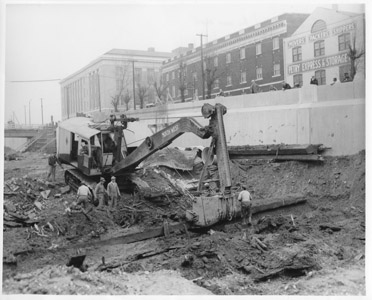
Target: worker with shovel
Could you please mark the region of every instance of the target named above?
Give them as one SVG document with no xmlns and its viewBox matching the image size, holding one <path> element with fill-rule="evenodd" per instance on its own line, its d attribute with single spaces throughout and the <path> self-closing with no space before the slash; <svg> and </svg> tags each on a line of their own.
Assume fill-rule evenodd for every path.
<svg viewBox="0 0 372 300">
<path fill-rule="evenodd" d="M 81 206 L 81 210 L 86 217 L 90 220 L 91 220 L 90 216 L 88 214 L 93 208 L 89 200 L 92 196 L 90 189 L 82 182 L 77 192 L 77 201 L 76 205 L 80 205 Z"/>
<path fill-rule="evenodd" d="M 56 166 L 57 162 L 61 168 L 64 169 L 61 163 L 57 157 L 56 154 L 56 152 L 55 152 L 50 156 L 49 156 L 48 160 L 49 172 L 47 178 L 48 181 L 51 175 L 52 179 L 52 181 L 55 182 Z"/>
<path fill-rule="evenodd" d="M 252 223 L 252 219 L 251 221 L 252 215 L 252 199 L 251 194 L 247 191 L 245 186 L 242 186 L 242 190 L 239 194 L 238 197 L 238 201 L 242 202 L 241 203 L 241 213 L 243 221 L 242 224 L 245 225 L 247 224 L 247 218 L 248 220 L 248 225 L 251 225 Z"/>
</svg>

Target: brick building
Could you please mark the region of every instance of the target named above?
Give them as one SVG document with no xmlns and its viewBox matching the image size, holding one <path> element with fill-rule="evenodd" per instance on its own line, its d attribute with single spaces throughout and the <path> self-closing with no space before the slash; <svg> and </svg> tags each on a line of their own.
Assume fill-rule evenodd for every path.
<svg viewBox="0 0 372 300">
<path fill-rule="evenodd" d="M 364 14 L 338 11 L 337 6 L 332 9 L 317 8 L 293 34 L 291 37 L 284 39 L 285 65 L 285 77 L 290 85 L 304 85 L 309 84 L 312 76 L 316 77 L 319 85 L 332 84 L 334 77 L 340 82 L 344 81 L 346 72 L 352 80 L 356 74 L 364 77 L 364 54 L 356 61 L 352 63 L 349 54 L 349 45 L 356 49 L 358 54 L 365 49 L 365 27 Z M 354 72 L 353 65 L 357 67 Z"/>
<path fill-rule="evenodd" d="M 262 91 L 268 91 L 271 84 L 280 88 L 284 75 L 284 68 L 283 39 L 290 36 L 304 21 L 310 15 L 306 14 L 283 14 L 269 20 L 241 30 L 203 45 L 203 61 L 205 94 L 206 98 L 216 96 L 221 89 L 226 95 L 239 95 L 245 93 L 251 93 L 250 87 L 252 79 L 256 81 Z M 168 87 L 169 94 L 173 99 L 178 101 L 196 99 L 202 99 L 202 78 L 201 47 L 195 48 L 190 46 L 179 51 L 177 55 L 165 61 L 162 67 L 162 79 Z"/>
<path fill-rule="evenodd" d="M 62 116 L 62 120 L 73 117 L 80 113 L 109 110 L 114 110 L 113 100 L 117 102 L 117 110 L 133 109 L 133 99 L 135 99 L 136 107 L 140 108 L 140 93 L 145 94 L 143 104 L 154 102 L 156 97 L 154 82 L 160 80 L 160 69 L 163 61 L 171 57 L 171 53 L 165 52 L 156 52 L 153 48 L 149 48 L 148 51 L 116 49 L 111 50 L 73 74 L 65 78 L 60 82 L 61 88 Z M 133 87 L 133 77 L 135 82 Z"/>
</svg>

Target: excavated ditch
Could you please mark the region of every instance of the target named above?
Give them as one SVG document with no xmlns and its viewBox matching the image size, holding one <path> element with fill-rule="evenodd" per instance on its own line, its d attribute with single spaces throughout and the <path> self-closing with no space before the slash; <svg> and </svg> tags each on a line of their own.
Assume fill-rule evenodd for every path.
<svg viewBox="0 0 372 300">
<path fill-rule="evenodd" d="M 197 293 L 202 294 L 206 290 L 215 294 L 288 295 L 292 294 L 309 295 L 352 295 L 365 294 L 364 260 L 365 254 L 365 178 L 364 152 L 351 157 L 327 158 L 323 164 L 300 163 L 296 162 L 270 163 L 266 161 L 233 161 L 233 183 L 245 184 L 252 191 L 256 201 L 274 196 L 303 195 L 307 198 L 307 203 L 253 215 L 253 226 L 243 228 L 238 220 L 218 225 L 205 231 L 186 231 L 181 228 L 171 233 L 169 237 L 162 237 L 131 243 L 101 243 L 101 239 L 112 240 L 139 231 L 145 231 L 162 225 L 164 213 L 172 224 L 182 222 L 182 215 L 190 200 L 188 196 L 159 199 L 157 203 L 142 200 L 130 195 L 123 195 L 121 204 L 117 211 L 93 211 L 93 222 L 80 213 L 65 214 L 65 204 L 74 200 L 73 192 L 65 194 L 60 198 L 53 198 L 60 186 L 53 187 L 49 200 L 41 200 L 42 209 L 33 212 L 38 220 L 39 232 L 34 226 L 6 227 L 3 233 L 3 293 L 99 294 L 104 292 L 93 287 L 102 279 L 109 294 L 145 294 L 150 291 L 148 287 L 141 289 L 141 280 L 136 280 L 137 276 L 144 276 L 151 282 L 161 275 L 185 280 L 201 288 Z M 38 179 L 45 174 L 45 169 L 36 169 L 34 164 L 37 159 L 43 161 L 45 157 L 31 156 L 18 161 L 5 162 L 5 180 L 16 179 L 22 191 L 25 185 L 35 192 L 44 185 L 35 183 L 35 172 L 39 172 Z M 55 282 L 40 289 L 38 285 L 46 274 L 50 272 L 72 282 L 79 280 L 92 287 L 89 289 L 76 288 Z M 19 214 L 28 208 L 27 198 L 17 195 L 5 196 L 4 205 Z M 86 255 L 84 272 L 72 267 L 65 266 L 71 257 L 79 254 Z M 20 177 L 20 163 L 28 175 L 28 179 Z M 176 294 L 181 293 L 174 284 L 167 293 Z M 113 288 L 120 278 L 128 285 Z"/>
</svg>

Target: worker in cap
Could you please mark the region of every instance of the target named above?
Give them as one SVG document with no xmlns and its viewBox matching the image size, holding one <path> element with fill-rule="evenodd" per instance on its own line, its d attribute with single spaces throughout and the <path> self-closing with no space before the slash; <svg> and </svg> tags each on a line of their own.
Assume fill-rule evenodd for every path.
<svg viewBox="0 0 372 300">
<path fill-rule="evenodd" d="M 256 80 L 252 80 L 251 83 L 251 87 L 250 85 L 251 92 L 252 94 L 257 93 L 260 91 L 260 87 L 259 86 L 255 81 Z"/>
<path fill-rule="evenodd" d="M 83 182 L 81 182 L 77 192 L 77 205 L 81 205 L 83 209 L 87 208 L 88 204 L 89 204 L 89 200 L 92 196 L 89 187 Z"/>
<path fill-rule="evenodd" d="M 243 221 L 242 224 L 245 225 L 247 224 L 247 218 L 248 220 L 248 224 L 251 225 L 252 221 L 251 219 L 252 215 L 252 199 L 251 194 L 247 191 L 245 186 L 242 186 L 242 190 L 239 194 L 238 199 L 241 203 L 241 213 Z"/>
<path fill-rule="evenodd" d="M 96 199 L 97 199 L 99 203 L 97 208 L 99 209 L 104 207 L 105 203 L 105 197 L 108 195 L 104 185 L 105 181 L 106 180 L 102 177 L 100 177 L 100 180 L 98 184 L 96 185 L 95 192 Z"/>
<path fill-rule="evenodd" d="M 110 181 L 107 186 L 107 191 L 109 198 L 109 207 L 113 209 L 114 208 L 116 208 L 117 204 L 118 198 L 120 198 L 120 191 L 116 182 L 116 177 L 114 176 L 112 176 Z"/>
</svg>

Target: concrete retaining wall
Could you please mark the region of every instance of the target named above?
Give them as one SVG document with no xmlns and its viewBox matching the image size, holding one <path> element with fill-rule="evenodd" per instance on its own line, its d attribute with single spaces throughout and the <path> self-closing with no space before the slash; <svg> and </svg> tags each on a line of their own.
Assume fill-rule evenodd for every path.
<svg viewBox="0 0 372 300">
<path fill-rule="evenodd" d="M 358 82 L 343 83 L 333 86 L 308 86 L 297 89 L 236 96 L 200 101 L 172 104 L 134 111 L 125 112 L 128 116 L 140 118 L 140 122 L 130 123 L 128 127 L 135 132 L 126 131 L 127 142 L 133 146 L 137 145 L 147 136 L 152 134 L 151 130 L 161 129 L 164 124 L 173 122 L 182 117 L 193 117 L 202 125 L 208 125 L 208 120 L 201 118 L 201 107 L 205 102 L 214 105 L 217 101 L 227 107 L 227 113 L 224 117 L 228 145 L 240 145 L 291 144 L 321 144 L 332 149 L 327 151 L 326 155 L 347 155 L 354 154 L 365 148 L 365 81 Z M 186 133 L 172 143 L 172 146 L 186 147 L 199 145 L 208 146 L 211 140 L 202 140 L 190 133 Z"/>
</svg>

